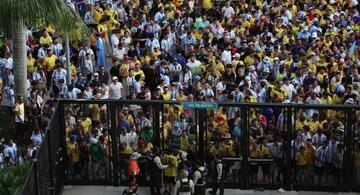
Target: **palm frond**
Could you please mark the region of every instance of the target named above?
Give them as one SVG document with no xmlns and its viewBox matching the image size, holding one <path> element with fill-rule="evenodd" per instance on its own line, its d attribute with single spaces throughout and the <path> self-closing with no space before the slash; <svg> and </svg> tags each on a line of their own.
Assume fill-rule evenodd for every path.
<svg viewBox="0 0 360 195">
<path fill-rule="evenodd" d="M 76 27 L 79 27 L 86 31 L 86 26 L 76 11 L 70 7 L 62 0 L 0 0 L 0 30 L 8 34 L 11 33 L 12 24 L 22 21 L 26 26 L 30 26 L 35 27 L 39 24 L 38 20 L 44 20 L 46 23 L 55 25 L 57 27 L 65 31 L 70 31 Z"/>
</svg>

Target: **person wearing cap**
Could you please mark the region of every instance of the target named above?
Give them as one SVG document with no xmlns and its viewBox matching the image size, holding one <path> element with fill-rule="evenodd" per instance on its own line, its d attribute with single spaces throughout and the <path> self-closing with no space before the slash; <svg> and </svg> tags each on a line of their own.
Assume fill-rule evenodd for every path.
<svg viewBox="0 0 360 195">
<path fill-rule="evenodd" d="M 112 79 L 112 81 L 109 85 L 110 93 L 109 92 L 109 97 L 110 99 L 114 99 L 118 100 L 122 98 L 123 91 L 123 87 L 122 82 L 121 84 L 118 80 L 118 77 L 114 76 Z"/>
</svg>

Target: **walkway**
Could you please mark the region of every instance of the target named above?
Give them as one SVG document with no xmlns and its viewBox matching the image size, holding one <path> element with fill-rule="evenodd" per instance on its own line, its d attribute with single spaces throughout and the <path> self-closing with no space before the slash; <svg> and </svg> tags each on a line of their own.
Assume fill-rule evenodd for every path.
<svg viewBox="0 0 360 195">
<path fill-rule="evenodd" d="M 63 195 L 79 195 L 83 194 L 90 195 L 122 195 L 122 192 L 127 188 L 123 187 L 100 186 L 64 186 Z M 277 195 L 281 194 L 286 195 L 314 195 L 312 194 L 321 195 L 359 195 L 359 193 L 338 193 L 322 192 L 318 192 L 298 191 L 300 192 L 293 191 L 285 192 L 281 193 L 277 191 L 262 191 L 264 192 L 249 190 L 227 189 L 225 189 L 225 195 Z M 141 195 L 148 195 L 151 193 L 150 192 L 149 188 L 141 187 L 138 190 L 138 194 Z"/>
</svg>

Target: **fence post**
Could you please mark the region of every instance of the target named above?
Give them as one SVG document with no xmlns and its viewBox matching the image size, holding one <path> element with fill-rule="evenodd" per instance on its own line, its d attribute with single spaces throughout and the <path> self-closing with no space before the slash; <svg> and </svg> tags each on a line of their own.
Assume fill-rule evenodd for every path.
<svg viewBox="0 0 360 195">
<path fill-rule="evenodd" d="M 352 138 L 352 124 L 354 123 L 355 111 L 351 110 L 346 110 L 345 121 L 346 122 L 345 127 L 344 144 L 345 142 L 344 153 L 344 166 L 343 175 L 344 189 L 342 190 L 350 191 L 353 186 L 353 178 L 352 180 L 353 173 L 352 164 L 353 166 L 352 157 L 351 159 L 353 148 L 352 150 L 353 145 Z"/>
<path fill-rule="evenodd" d="M 154 146 L 160 148 L 161 143 L 160 142 L 160 105 L 156 104 L 154 105 L 153 106 L 153 115 L 154 113 L 153 122 L 153 130 L 154 134 L 153 139 Z"/>
<path fill-rule="evenodd" d="M 205 118 L 204 113 L 206 110 L 199 110 L 199 136 L 198 138 L 199 142 L 198 146 L 199 144 L 199 158 L 202 160 L 204 160 L 204 127 L 205 129 L 204 124 L 205 120 L 206 122 Z"/>
<path fill-rule="evenodd" d="M 52 156 L 51 148 L 52 144 L 49 142 L 51 142 L 50 129 L 52 128 L 48 128 L 46 132 L 47 141 L 48 153 L 48 157 L 49 171 L 49 175 L 50 183 L 48 189 L 48 190 L 50 194 L 54 194 L 54 190 L 53 181 L 54 181 L 53 176 L 53 169 L 52 162 L 52 158 L 51 154 Z M 52 124 L 53 120 L 50 124 L 51 126 Z M 56 130 L 58 129 L 53 129 Z"/>
<path fill-rule="evenodd" d="M 119 170 L 119 163 L 118 150 L 119 152 L 117 145 L 118 147 L 118 142 L 119 138 L 117 129 L 116 118 L 118 113 L 117 112 L 113 102 L 110 102 L 110 107 L 111 125 L 111 141 L 112 153 L 113 159 L 112 157 L 113 167 L 113 186 L 119 186 L 119 174 L 118 176 Z"/>
<path fill-rule="evenodd" d="M 284 111 L 284 115 L 287 117 L 283 116 L 286 120 L 286 129 L 284 138 L 285 150 L 285 155 L 286 161 L 285 159 L 286 167 L 285 175 L 284 179 L 284 183 L 286 190 L 291 190 L 291 186 L 292 184 L 291 180 L 292 176 L 292 169 L 291 164 L 292 166 L 291 151 L 291 141 L 292 123 L 292 109 L 291 107 L 287 107 L 286 110 L 286 114 Z"/>
<path fill-rule="evenodd" d="M 248 189 L 249 187 L 249 179 L 248 181 L 249 176 L 249 172 L 248 168 L 249 168 L 248 164 L 249 142 L 248 121 L 248 107 L 244 106 L 241 109 L 241 122 L 242 126 L 241 137 L 241 142 L 242 162 L 242 167 L 244 167 L 243 171 L 242 180 L 242 188 L 244 189 Z"/>
</svg>

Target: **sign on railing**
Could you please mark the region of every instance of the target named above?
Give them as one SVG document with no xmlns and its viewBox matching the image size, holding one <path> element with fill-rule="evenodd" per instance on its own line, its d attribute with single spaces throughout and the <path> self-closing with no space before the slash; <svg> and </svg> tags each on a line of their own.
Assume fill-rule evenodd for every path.
<svg viewBox="0 0 360 195">
<path fill-rule="evenodd" d="M 218 108 L 218 103 L 214 102 L 183 102 L 182 105 L 184 108 L 185 109 L 208 109 L 213 110 Z"/>
</svg>

